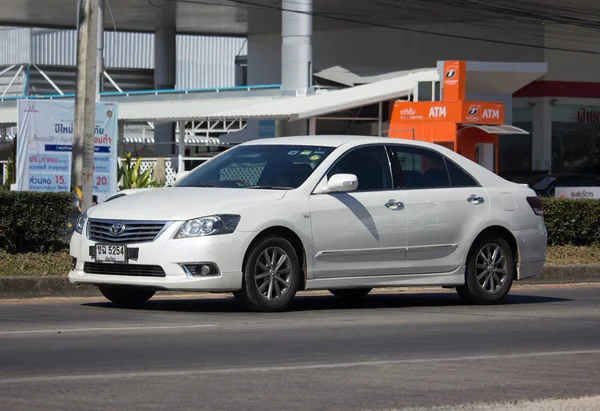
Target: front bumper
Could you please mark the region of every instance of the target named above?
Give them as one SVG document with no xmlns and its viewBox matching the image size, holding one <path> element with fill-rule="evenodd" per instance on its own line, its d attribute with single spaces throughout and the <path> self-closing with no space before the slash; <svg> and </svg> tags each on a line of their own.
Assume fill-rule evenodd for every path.
<svg viewBox="0 0 600 411">
<path fill-rule="evenodd" d="M 124 275 L 120 275 L 120 264 L 111 267 L 116 274 L 92 274 L 84 270 L 85 263 L 96 263 L 89 250 L 97 243 L 77 233 L 72 234 L 70 253 L 77 261 L 68 276 L 72 284 L 91 284 L 98 285 L 105 284 L 149 287 L 161 290 L 231 292 L 242 288 L 242 268 L 245 251 L 252 240 L 253 233 L 244 232 L 186 239 L 172 239 L 181 223 L 171 224 L 154 242 L 128 244 L 128 248 L 137 248 L 136 257 L 129 260 L 127 265 L 122 265 Z M 197 263 L 208 263 L 216 265 L 219 271 L 217 275 L 201 276 L 193 276 L 183 268 L 181 264 L 195 264 Z M 131 275 L 130 265 L 159 266 L 165 274 L 163 277 L 151 276 Z"/>
</svg>

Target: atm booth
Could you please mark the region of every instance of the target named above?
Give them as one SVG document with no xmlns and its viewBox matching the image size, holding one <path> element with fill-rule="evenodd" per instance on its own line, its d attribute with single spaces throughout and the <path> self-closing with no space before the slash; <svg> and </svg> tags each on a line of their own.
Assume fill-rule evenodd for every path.
<svg viewBox="0 0 600 411">
<path fill-rule="evenodd" d="M 512 70 L 504 70 L 501 64 L 494 69 L 493 63 L 478 63 L 470 65 L 479 76 L 469 75 L 467 61 L 445 61 L 437 65 L 440 72 L 439 92 L 432 86 L 431 101 L 396 101 L 393 106 L 390 118 L 388 137 L 418 140 L 442 145 L 478 163 L 493 172 L 498 173 L 498 136 L 505 134 L 530 134 L 525 130 L 505 124 L 505 109 L 503 103 L 486 101 L 470 100 L 466 99 L 468 83 L 468 79 L 476 78 L 472 85 L 475 91 L 509 95 L 545 73 L 545 65 L 536 71 L 526 70 L 523 74 Z M 499 78 L 503 78 L 504 83 L 497 83 Z M 486 84 L 486 77 L 492 83 Z"/>
</svg>

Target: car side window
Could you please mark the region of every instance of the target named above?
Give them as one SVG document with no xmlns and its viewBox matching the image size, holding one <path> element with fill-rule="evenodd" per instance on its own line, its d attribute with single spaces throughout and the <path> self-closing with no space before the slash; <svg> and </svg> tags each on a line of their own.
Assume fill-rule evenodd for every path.
<svg viewBox="0 0 600 411">
<path fill-rule="evenodd" d="M 388 157 L 384 146 L 368 146 L 355 149 L 343 155 L 330 171 L 327 176 L 328 179 L 337 174 L 353 174 L 357 176 L 358 182 L 358 187 L 356 191 L 380 191 L 392 189 L 392 181 Z"/>
<path fill-rule="evenodd" d="M 451 187 L 451 183 L 444 159 L 442 155 L 433 151 L 416 147 L 401 146 L 392 147 L 400 166 L 404 181 L 404 185 L 398 188 L 414 189 L 437 188 L 444 188 Z"/>
<path fill-rule="evenodd" d="M 450 179 L 452 187 L 475 187 L 480 185 L 469 174 L 456 164 L 447 158 L 444 158 Z"/>
</svg>

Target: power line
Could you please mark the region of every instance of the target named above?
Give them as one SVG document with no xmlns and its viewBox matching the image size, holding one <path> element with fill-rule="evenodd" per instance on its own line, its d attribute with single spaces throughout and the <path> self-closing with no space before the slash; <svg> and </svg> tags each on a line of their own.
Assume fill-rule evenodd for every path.
<svg viewBox="0 0 600 411">
<path fill-rule="evenodd" d="M 524 43 L 515 41 L 511 41 L 488 39 L 457 34 L 443 33 L 427 30 L 399 26 L 338 16 L 331 15 L 326 13 L 308 12 L 288 9 L 275 5 L 267 5 L 245 0 L 228 0 L 234 5 L 219 4 L 206 1 L 186 0 L 167 0 L 182 3 L 238 8 L 235 4 L 242 5 L 256 9 L 291 12 L 326 19 L 361 25 L 369 27 L 375 27 L 407 32 L 465 40 L 495 44 L 546 50 L 594 55 L 600 55 L 600 52 L 573 48 L 537 45 Z M 531 18 L 532 13 L 528 14 L 524 13 L 520 16 L 527 16 Z M 478 5 L 483 3 L 477 3 Z"/>
</svg>

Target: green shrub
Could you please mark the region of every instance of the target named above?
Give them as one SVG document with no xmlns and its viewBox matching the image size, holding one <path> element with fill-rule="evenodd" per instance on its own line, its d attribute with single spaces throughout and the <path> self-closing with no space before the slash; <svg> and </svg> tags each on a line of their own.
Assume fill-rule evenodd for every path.
<svg viewBox="0 0 600 411">
<path fill-rule="evenodd" d="M 51 250 L 64 238 L 67 229 L 68 219 L 73 211 L 72 198 L 70 193 L 13 192 L 12 192 L 2 191 L 0 195 L 0 249 L 8 252 L 39 251 Z"/>
<path fill-rule="evenodd" d="M 139 171 L 142 158 L 138 158 L 135 162 L 132 163 L 132 154 L 127 152 L 121 166 L 118 170 L 118 180 L 122 182 L 119 187 L 119 190 L 141 188 L 150 188 L 156 186 L 156 181 L 150 178 L 153 171 L 153 168 L 148 168 L 145 172 L 141 173 Z"/>
<path fill-rule="evenodd" d="M 600 200 L 588 199 L 574 200 L 568 199 L 548 198 L 544 198 L 544 219 L 548 232 L 549 240 L 548 238 L 549 245 L 574 245 L 579 246 L 596 245 L 600 244 Z"/>
<path fill-rule="evenodd" d="M 4 186 L 0 186 L 1 189 L 4 190 L 9 191 L 10 189 L 10 185 L 15 182 L 14 181 L 15 167 L 14 160 L 13 162 L 12 159 L 8 161 L 7 167 L 6 169 L 7 173 L 5 177 L 5 181 Z"/>
</svg>

